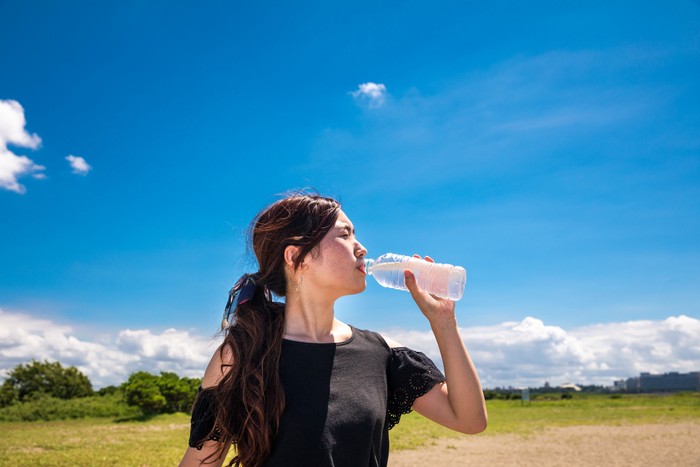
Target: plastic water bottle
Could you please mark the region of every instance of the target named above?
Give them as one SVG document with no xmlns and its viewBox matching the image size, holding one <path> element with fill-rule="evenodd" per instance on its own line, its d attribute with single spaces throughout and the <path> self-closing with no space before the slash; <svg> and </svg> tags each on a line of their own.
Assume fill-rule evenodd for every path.
<svg viewBox="0 0 700 467">
<path fill-rule="evenodd" d="M 390 253 L 386 253 L 375 259 L 365 259 L 365 270 L 368 275 L 372 275 L 379 284 L 385 287 L 403 290 L 407 290 L 403 270 L 410 269 L 416 277 L 417 283 L 422 289 L 436 296 L 456 301 L 462 298 L 466 282 L 466 269 L 448 264 L 432 263 L 423 259 Z"/>
</svg>

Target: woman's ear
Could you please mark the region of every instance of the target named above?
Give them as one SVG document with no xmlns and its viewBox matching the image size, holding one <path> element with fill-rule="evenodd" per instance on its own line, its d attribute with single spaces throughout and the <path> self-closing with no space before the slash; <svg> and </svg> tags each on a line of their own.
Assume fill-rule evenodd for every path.
<svg viewBox="0 0 700 467">
<path fill-rule="evenodd" d="M 299 256 L 300 249 L 298 246 L 290 245 L 285 248 L 284 253 L 284 260 L 286 265 L 294 271 L 295 265 L 295 259 Z"/>
</svg>

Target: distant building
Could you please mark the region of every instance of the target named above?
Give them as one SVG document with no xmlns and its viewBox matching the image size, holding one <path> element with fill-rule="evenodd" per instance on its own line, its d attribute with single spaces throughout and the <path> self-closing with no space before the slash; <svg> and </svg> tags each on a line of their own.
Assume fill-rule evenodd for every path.
<svg viewBox="0 0 700 467">
<path fill-rule="evenodd" d="M 617 380 L 619 381 L 614 381 L 612 389 L 612 391 L 626 391 L 627 389 L 627 380 Z"/>
<path fill-rule="evenodd" d="M 665 392 L 688 391 L 700 391 L 700 372 L 681 373 L 673 372 L 656 375 L 645 372 L 638 377 L 614 382 L 613 390 L 621 390 L 631 392 Z"/>
</svg>

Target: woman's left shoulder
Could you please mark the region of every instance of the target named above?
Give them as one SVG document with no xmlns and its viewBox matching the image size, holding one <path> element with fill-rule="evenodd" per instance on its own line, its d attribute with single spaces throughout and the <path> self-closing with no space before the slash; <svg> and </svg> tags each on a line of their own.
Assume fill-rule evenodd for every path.
<svg viewBox="0 0 700 467">
<path fill-rule="evenodd" d="M 373 340 L 380 343 L 388 349 L 392 349 L 402 347 L 402 345 L 393 339 L 384 334 L 379 332 L 361 329 L 351 326 L 353 332 L 367 339 Z"/>
</svg>

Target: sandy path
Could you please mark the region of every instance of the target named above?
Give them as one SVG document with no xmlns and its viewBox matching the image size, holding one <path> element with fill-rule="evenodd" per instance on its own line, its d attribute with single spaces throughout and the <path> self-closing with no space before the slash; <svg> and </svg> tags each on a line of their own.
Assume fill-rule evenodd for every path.
<svg viewBox="0 0 700 467">
<path fill-rule="evenodd" d="M 700 423 L 659 424 L 616 426 L 595 426 L 553 427 L 532 435 L 483 435 L 441 440 L 422 450 L 402 451 L 391 453 L 389 467 L 430 466 L 440 467 L 463 466 L 660 466 L 666 467 L 685 466 L 700 467 Z"/>
</svg>

